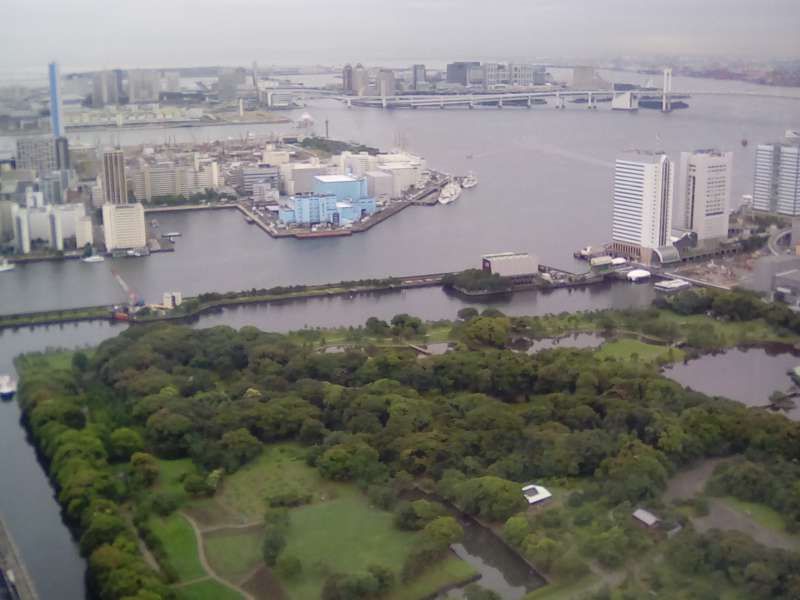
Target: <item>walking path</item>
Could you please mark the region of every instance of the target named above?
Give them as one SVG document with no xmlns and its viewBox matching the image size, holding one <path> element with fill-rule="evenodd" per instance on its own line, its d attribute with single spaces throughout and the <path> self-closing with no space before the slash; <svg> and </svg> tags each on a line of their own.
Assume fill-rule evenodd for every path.
<svg viewBox="0 0 800 600">
<path fill-rule="evenodd" d="M 191 525 L 196 537 L 198 552 L 198 558 L 204 570 L 208 573 L 209 577 L 221 584 L 237 592 L 246 600 L 256 600 L 255 597 L 239 586 L 232 583 L 218 575 L 211 566 L 208 561 L 205 552 L 203 540 L 203 534 L 200 528 L 193 518 L 181 510 L 180 513 Z"/>
</svg>

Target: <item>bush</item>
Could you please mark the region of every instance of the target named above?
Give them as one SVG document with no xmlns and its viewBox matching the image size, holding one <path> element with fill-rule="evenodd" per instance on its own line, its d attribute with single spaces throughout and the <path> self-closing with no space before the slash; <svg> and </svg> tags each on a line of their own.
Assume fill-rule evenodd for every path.
<svg viewBox="0 0 800 600">
<path fill-rule="evenodd" d="M 311 493 L 302 492 L 296 489 L 287 489 L 280 492 L 267 496 L 266 501 L 270 507 L 295 507 L 310 503 L 312 498 Z"/>
<path fill-rule="evenodd" d="M 276 561 L 276 569 L 280 576 L 286 579 L 296 579 L 302 572 L 302 565 L 300 561 L 296 556 L 288 554 L 281 554 Z"/>
<path fill-rule="evenodd" d="M 204 477 L 197 474 L 188 474 L 183 481 L 183 487 L 187 494 L 197 497 L 200 496 L 206 496 L 212 494 L 213 490 L 209 488 Z"/>
<path fill-rule="evenodd" d="M 181 499 L 176 493 L 170 492 L 159 492 L 152 495 L 150 503 L 153 512 L 161 516 L 166 516 L 177 510 L 181 503 Z"/>
</svg>

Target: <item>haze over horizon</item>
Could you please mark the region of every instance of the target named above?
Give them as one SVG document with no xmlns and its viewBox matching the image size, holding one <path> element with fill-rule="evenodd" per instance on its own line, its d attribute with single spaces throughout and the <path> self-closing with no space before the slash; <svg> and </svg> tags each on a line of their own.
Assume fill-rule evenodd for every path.
<svg viewBox="0 0 800 600">
<path fill-rule="evenodd" d="M 295 5 L 273 0 L 231 0 L 223 5 L 209 0 L 176 0 L 166 3 L 151 0 L 110 4 L 96 0 L 62 3 L 51 0 L 30 0 L 6 8 L 4 44 L 19 51 L 0 53 L 0 70 L 34 69 L 55 58 L 68 70 L 122 67 L 166 67 L 212 64 L 247 64 L 254 59 L 263 64 L 328 64 L 355 61 L 375 63 L 407 58 L 450 60 L 483 58 L 588 57 L 599 59 L 623 55 L 703 55 L 758 59 L 800 57 L 798 0 L 673 0 L 668 3 L 632 2 L 628 0 L 505 0 L 491 4 L 469 0 L 342 0 L 336 3 L 310 0 Z"/>
</svg>

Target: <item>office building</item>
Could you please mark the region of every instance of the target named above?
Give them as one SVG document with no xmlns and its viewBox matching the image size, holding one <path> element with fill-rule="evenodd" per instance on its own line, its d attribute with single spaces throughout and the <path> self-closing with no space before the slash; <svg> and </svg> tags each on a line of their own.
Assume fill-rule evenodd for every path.
<svg viewBox="0 0 800 600">
<path fill-rule="evenodd" d="M 79 249 L 83 248 L 87 245 L 94 245 L 93 230 L 93 224 L 91 218 L 87 216 L 83 216 L 76 220 L 76 233 L 75 231 L 76 247 Z"/>
<path fill-rule="evenodd" d="M 392 96 L 395 92 L 395 79 L 394 72 L 390 69 L 380 69 L 380 70 L 377 76 L 376 83 L 378 95 L 383 96 Z"/>
<path fill-rule="evenodd" d="M 774 212 L 790 216 L 800 216 L 800 141 L 792 138 L 783 143 L 761 144 L 756 149 L 753 198 L 753 206 L 754 210 Z"/>
<path fill-rule="evenodd" d="M 39 182 L 39 187 L 44 199 L 44 204 L 63 204 L 65 195 L 70 185 L 70 172 L 66 170 L 56 170 L 40 177 Z"/>
<path fill-rule="evenodd" d="M 177 71 L 168 71 L 164 73 L 164 91 L 171 93 L 176 93 L 180 91 L 180 73 Z M 257 89 L 257 81 L 255 73 L 255 64 L 254 62 L 253 83 L 255 88 Z"/>
<path fill-rule="evenodd" d="M 61 251 L 64 249 L 64 238 L 61 221 L 61 213 L 57 211 L 51 206 L 45 206 L 36 208 L 24 209 L 28 225 L 28 237 L 31 243 L 36 242 L 54 250 Z"/>
<path fill-rule="evenodd" d="M 69 170 L 71 166 L 69 151 L 69 143 L 67 137 L 58 137 L 54 139 L 55 161 L 57 170 Z"/>
<path fill-rule="evenodd" d="M 421 85 L 427 83 L 426 72 L 426 68 L 424 64 L 414 64 L 412 67 L 412 89 L 416 90 L 420 89 Z"/>
<path fill-rule="evenodd" d="M 61 91 L 60 68 L 56 62 L 51 62 L 48 67 L 51 129 L 53 136 L 58 137 L 65 137 L 65 125 L 63 117 L 63 111 Z"/>
<path fill-rule="evenodd" d="M 344 66 L 342 73 L 342 88 L 344 93 L 349 93 L 353 92 L 353 67 L 349 63 Z"/>
<path fill-rule="evenodd" d="M 39 176 L 46 174 L 58 168 L 58 164 L 56 152 L 56 145 L 52 136 L 40 136 L 36 137 L 18 138 L 16 142 L 16 161 L 17 169 L 34 169 Z"/>
<path fill-rule="evenodd" d="M 112 204 L 124 204 L 128 202 L 127 181 L 125 171 L 125 162 L 123 150 L 118 149 L 104 152 L 103 159 L 103 178 L 102 182 L 105 202 Z"/>
<path fill-rule="evenodd" d="M 280 207 L 278 215 L 279 220 L 285 224 L 311 225 L 324 224 L 330 224 L 336 226 L 349 224 L 376 212 L 376 204 L 374 198 L 356 198 L 341 200 L 332 194 L 311 194 L 290 197 L 285 206 Z"/>
<path fill-rule="evenodd" d="M 532 64 L 522 63 L 509 63 L 507 70 L 508 72 L 508 81 L 510 85 L 520 87 L 531 87 L 535 85 L 543 85 L 546 81 L 546 75 L 544 67 L 537 66 Z"/>
<path fill-rule="evenodd" d="M 28 215 L 28 209 L 15 206 L 13 212 L 14 233 L 15 247 L 18 254 L 28 254 L 31 250 L 31 242 Z"/>
<path fill-rule="evenodd" d="M 666 155 L 658 153 L 633 152 L 617 159 L 614 179 L 612 249 L 615 253 L 649 264 L 660 256 L 658 250 L 670 244 L 674 187 L 674 171 L 672 163 Z"/>
<path fill-rule="evenodd" d="M 385 202 L 394 197 L 393 178 L 391 173 L 384 170 L 376 170 L 372 171 L 368 171 L 364 174 L 367 180 L 367 192 L 369 196 L 381 202 Z"/>
<path fill-rule="evenodd" d="M 467 62 L 461 61 L 447 64 L 446 71 L 446 79 L 447 83 L 452 83 L 464 85 L 464 86 L 469 85 L 470 72 L 470 68 L 480 68 L 480 62 Z"/>
<path fill-rule="evenodd" d="M 107 251 L 113 251 L 119 249 L 130 249 L 146 247 L 146 235 L 144 210 L 141 203 L 132 203 L 130 204 L 104 204 L 102 209 L 105 243 Z"/>
<path fill-rule="evenodd" d="M 103 107 L 109 105 L 115 105 L 121 102 L 118 75 L 116 71 L 107 70 L 95 73 L 93 78 L 92 107 Z"/>
<path fill-rule="evenodd" d="M 699 150 L 694 152 L 681 152 L 680 182 L 677 195 L 679 201 L 674 217 L 674 225 L 678 228 L 696 232 L 698 241 L 727 239 L 730 207 L 732 152 L 725 153 L 714 150 Z"/>
<path fill-rule="evenodd" d="M 160 75 L 157 70 L 141 69 L 128 70 L 128 99 L 130 103 L 147 103 L 158 102 L 160 90 Z"/>
<path fill-rule="evenodd" d="M 507 78 L 503 77 L 505 74 L 505 66 L 498 63 L 485 63 L 482 65 L 483 83 L 484 89 L 490 90 L 499 85 L 507 82 Z"/>
<path fill-rule="evenodd" d="M 358 63 L 353 70 L 352 77 L 352 86 L 351 90 L 354 95 L 359 96 L 363 96 L 367 94 L 369 83 L 369 77 L 366 68 L 360 63 Z"/>
<path fill-rule="evenodd" d="M 17 203 L 10 200 L 0 200 L 0 243 L 4 243 L 14 239 L 15 217 L 14 209 L 18 207 Z"/>
<path fill-rule="evenodd" d="M 328 174 L 328 168 L 317 163 L 289 163 L 280 166 L 281 178 L 281 190 L 287 195 L 292 195 L 309 194 L 313 192 L 314 186 L 314 178 L 319 175 L 324 175 Z"/>
<path fill-rule="evenodd" d="M 239 186 L 243 193 L 248 194 L 252 194 L 254 184 L 259 183 L 269 183 L 273 188 L 279 189 L 280 183 L 280 172 L 279 167 L 267 164 L 259 164 L 258 166 L 241 168 L 239 175 Z"/>
<path fill-rule="evenodd" d="M 134 196 L 136 200 L 150 202 L 155 198 L 171 196 L 182 196 L 186 197 L 219 187 L 219 167 L 215 161 L 201 163 L 196 161 L 191 165 L 177 165 L 171 162 L 158 163 L 153 165 L 145 164 L 137 168 L 131 169 L 129 175 Z"/>
<path fill-rule="evenodd" d="M 270 183 L 254 183 L 253 188 L 252 197 L 254 202 L 258 204 L 273 204 L 279 202 L 279 192 L 278 188 L 274 188 Z"/>
</svg>

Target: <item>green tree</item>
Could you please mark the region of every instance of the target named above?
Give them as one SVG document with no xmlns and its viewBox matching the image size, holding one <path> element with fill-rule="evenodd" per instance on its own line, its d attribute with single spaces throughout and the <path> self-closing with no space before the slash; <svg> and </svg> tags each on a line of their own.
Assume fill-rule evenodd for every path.
<svg viewBox="0 0 800 600">
<path fill-rule="evenodd" d="M 133 479 L 138 483 L 145 486 L 149 486 L 153 484 L 158 477 L 160 470 L 158 460 L 151 454 L 140 452 L 135 452 L 131 457 L 129 463 Z"/>
<path fill-rule="evenodd" d="M 110 436 L 110 449 L 109 453 L 112 458 L 122 461 L 127 461 L 136 452 L 142 451 L 144 447 L 144 441 L 138 431 L 125 427 L 114 429 Z"/>
</svg>

